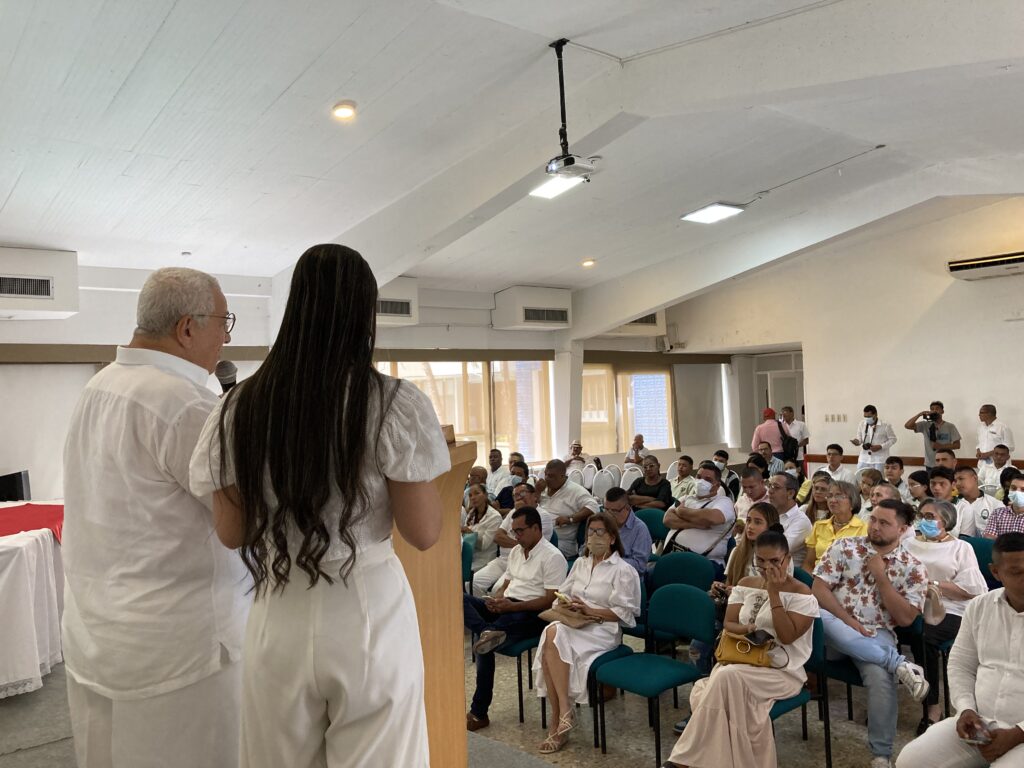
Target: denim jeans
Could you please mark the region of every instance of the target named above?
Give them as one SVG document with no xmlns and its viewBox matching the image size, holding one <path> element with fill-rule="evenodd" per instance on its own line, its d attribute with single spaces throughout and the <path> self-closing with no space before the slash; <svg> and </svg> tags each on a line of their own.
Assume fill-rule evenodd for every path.
<svg viewBox="0 0 1024 768">
<path fill-rule="evenodd" d="M 876 637 L 867 637 L 823 609 L 821 615 L 829 658 L 840 656 L 849 657 L 857 668 L 867 692 L 868 706 L 868 745 L 873 756 L 891 757 L 895 738 L 898 714 L 897 682 L 894 670 L 907 660 L 898 651 L 894 635 L 886 629 L 879 629 Z"/>
<path fill-rule="evenodd" d="M 477 635 L 486 630 L 499 630 L 506 633 L 506 640 L 502 647 L 539 634 L 545 626 L 536 612 L 524 611 L 496 614 L 487 609 L 485 602 L 482 598 L 464 594 L 464 625 Z M 493 695 L 495 664 L 494 651 L 489 653 L 476 655 L 476 685 L 470 709 L 471 713 L 479 718 L 486 718 Z"/>
</svg>

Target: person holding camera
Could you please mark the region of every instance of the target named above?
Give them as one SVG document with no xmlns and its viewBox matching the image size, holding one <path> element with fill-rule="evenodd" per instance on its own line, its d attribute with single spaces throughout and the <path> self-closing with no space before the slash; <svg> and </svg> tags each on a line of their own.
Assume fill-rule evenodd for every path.
<svg viewBox="0 0 1024 768">
<path fill-rule="evenodd" d="M 955 450 L 961 448 L 961 436 L 954 423 L 943 421 L 944 407 L 942 401 L 933 401 L 928 410 L 921 411 L 907 420 L 904 426 L 907 430 L 924 435 L 925 467 L 931 469 L 935 464 L 935 452 L 940 449 L 946 449 Z"/>
<path fill-rule="evenodd" d="M 870 404 L 863 407 L 863 419 L 858 428 L 857 436 L 849 442 L 861 449 L 858 459 L 858 470 L 869 468 L 882 471 L 889 456 L 889 450 L 897 441 L 894 431 L 889 423 L 879 421 L 876 407 Z"/>
</svg>

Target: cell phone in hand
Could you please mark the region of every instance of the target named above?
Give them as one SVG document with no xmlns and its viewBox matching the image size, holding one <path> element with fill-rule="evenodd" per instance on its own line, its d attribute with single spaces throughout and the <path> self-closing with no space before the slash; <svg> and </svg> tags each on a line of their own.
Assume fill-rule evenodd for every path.
<svg viewBox="0 0 1024 768">
<path fill-rule="evenodd" d="M 570 597 L 561 592 L 555 591 L 555 596 L 560 602 L 567 603 L 571 603 L 572 601 Z"/>
<path fill-rule="evenodd" d="M 761 646 L 775 639 L 770 633 L 763 629 L 759 629 L 749 633 L 745 637 L 753 646 Z"/>
</svg>

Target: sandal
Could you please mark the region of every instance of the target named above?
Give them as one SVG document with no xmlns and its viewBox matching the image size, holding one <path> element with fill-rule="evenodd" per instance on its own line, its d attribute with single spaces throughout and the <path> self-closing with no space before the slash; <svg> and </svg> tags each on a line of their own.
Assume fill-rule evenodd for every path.
<svg viewBox="0 0 1024 768">
<path fill-rule="evenodd" d="M 570 711 L 560 716 L 557 727 L 554 733 L 555 736 L 562 736 L 568 734 L 572 729 L 576 727 L 577 723 L 575 716 L 574 710 L 570 710 Z"/>
<path fill-rule="evenodd" d="M 559 751 L 564 747 L 568 740 L 567 736 L 555 733 L 549 735 L 539 746 L 538 751 L 542 754 L 552 754 Z"/>
</svg>

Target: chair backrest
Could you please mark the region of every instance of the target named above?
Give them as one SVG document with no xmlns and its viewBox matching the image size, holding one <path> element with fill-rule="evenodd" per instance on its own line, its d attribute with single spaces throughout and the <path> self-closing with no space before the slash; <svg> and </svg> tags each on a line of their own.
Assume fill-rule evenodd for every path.
<svg viewBox="0 0 1024 768">
<path fill-rule="evenodd" d="M 462 569 L 462 578 L 463 584 L 472 580 L 473 544 L 469 541 L 464 540 L 462 543 L 461 555 Z"/>
<path fill-rule="evenodd" d="M 588 491 L 592 490 L 593 484 L 598 471 L 597 467 L 592 463 L 587 463 L 582 470 L 583 478 L 583 485 Z"/>
<path fill-rule="evenodd" d="M 808 587 L 813 587 L 813 576 L 801 567 L 794 567 L 794 577 Z"/>
<path fill-rule="evenodd" d="M 582 486 L 584 483 L 584 477 L 583 472 L 579 469 L 571 469 L 567 474 L 567 479 L 577 484 Z"/>
<path fill-rule="evenodd" d="M 669 480 L 670 484 L 676 477 L 678 472 L 678 459 L 669 464 L 665 471 L 665 478 Z"/>
<path fill-rule="evenodd" d="M 825 664 L 825 641 L 824 636 L 823 623 L 820 617 L 816 617 L 813 622 L 812 649 L 811 654 L 804 666 L 809 671 L 819 673 L 823 672 Z"/>
<path fill-rule="evenodd" d="M 668 527 L 664 524 L 663 519 L 665 514 L 663 510 L 655 509 L 639 509 L 634 512 L 640 520 L 646 525 L 654 542 L 659 542 L 663 541 L 667 538 L 669 531 Z"/>
<path fill-rule="evenodd" d="M 613 474 L 607 469 L 601 469 L 596 475 L 592 485 L 592 493 L 599 503 L 603 503 L 607 491 L 618 485 Z"/>
<path fill-rule="evenodd" d="M 715 606 L 707 591 L 687 584 L 669 584 L 651 594 L 648 608 L 647 623 L 650 630 L 666 633 L 676 637 L 684 637 L 699 640 L 711 645 L 715 640 Z"/>
<path fill-rule="evenodd" d="M 550 539 L 550 543 L 557 548 L 558 544 L 558 537 L 557 532 L 553 530 Z"/>
<path fill-rule="evenodd" d="M 665 586 L 673 584 L 685 584 L 707 592 L 710 588 L 715 576 L 715 569 L 712 562 L 699 554 L 691 552 L 673 552 L 658 559 L 651 573 L 651 589 L 652 595 L 657 590 Z"/>
<path fill-rule="evenodd" d="M 535 487 L 539 478 L 535 475 L 532 474 L 528 476 L 528 482 Z"/>
<path fill-rule="evenodd" d="M 622 473 L 622 477 L 618 484 L 622 489 L 627 489 L 632 485 L 635 480 L 644 476 L 643 470 L 638 466 L 634 464 L 625 469 Z"/>
<path fill-rule="evenodd" d="M 969 543 L 974 551 L 981 571 L 988 585 L 990 590 L 998 588 L 1002 586 L 1001 582 L 993 575 L 990 568 L 992 561 L 992 551 L 994 540 L 981 537 L 969 536 L 961 535 L 959 538 Z"/>
<path fill-rule="evenodd" d="M 991 496 L 995 497 L 996 493 L 1000 490 L 1000 486 L 997 484 L 985 484 L 979 486 L 980 490 L 984 493 Z"/>
<path fill-rule="evenodd" d="M 622 476 L 622 469 L 616 464 L 610 464 L 604 468 L 610 472 L 614 478 L 615 483 L 617 486 Z"/>
<path fill-rule="evenodd" d="M 737 545 L 736 535 L 730 535 L 727 539 L 727 548 L 726 552 L 725 561 L 728 562 L 729 557 Z"/>
</svg>

